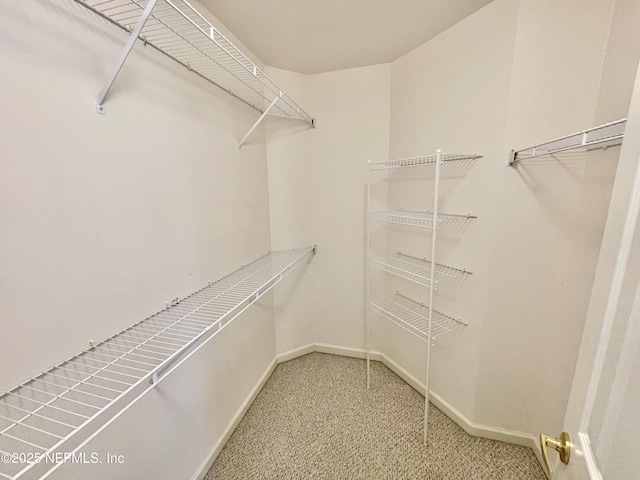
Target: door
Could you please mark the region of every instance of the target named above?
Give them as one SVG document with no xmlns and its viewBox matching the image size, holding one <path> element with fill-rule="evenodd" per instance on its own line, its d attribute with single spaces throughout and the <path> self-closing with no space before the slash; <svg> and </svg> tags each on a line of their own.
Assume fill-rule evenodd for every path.
<svg viewBox="0 0 640 480">
<path fill-rule="evenodd" d="M 551 448 L 547 448 L 553 471 L 552 480 L 640 480 L 640 417 L 637 412 L 640 404 L 640 133 L 640 74 L 636 80 L 613 190 L 584 331 L 563 429 L 571 436 L 569 464 L 563 465 Z M 561 432 L 544 432 L 556 435 Z"/>
</svg>

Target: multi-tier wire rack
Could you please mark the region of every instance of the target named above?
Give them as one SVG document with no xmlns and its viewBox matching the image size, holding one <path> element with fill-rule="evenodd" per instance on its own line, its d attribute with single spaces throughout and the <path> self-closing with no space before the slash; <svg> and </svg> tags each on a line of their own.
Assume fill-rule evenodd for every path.
<svg viewBox="0 0 640 480">
<path fill-rule="evenodd" d="M 185 298 L 175 300 L 162 310 L 40 373 L 0 395 L 0 454 L 5 461 L 0 462 L 0 479 L 27 480 L 46 478 L 63 464 L 54 460 L 62 455 L 73 455 L 159 383 L 165 377 L 227 326 L 288 274 L 315 254 L 316 246 L 271 252 Z"/>
<path fill-rule="evenodd" d="M 426 345 L 425 401 L 424 412 L 424 443 L 427 444 L 428 432 L 429 395 L 431 348 L 437 338 L 467 325 L 460 320 L 434 309 L 434 294 L 440 283 L 456 279 L 472 273 L 467 270 L 448 266 L 436 262 L 437 231 L 441 229 L 451 228 L 476 218 L 472 215 L 443 213 L 439 211 L 439 190 L 441 167 L 444 162 L 471 161 L 481 157 L 477 155 L 443 154 L 438 150 L 435 155 L 406 158 L 368 164 L 366 242 L 365 249 L 367 261 L 366 280 L 366 302 L 369 307 L 365 315 L 365 341 L 367 353 L 367 389 L 371 384 L 371 343 L 370 334 L 371 330 L 369 310 L 376 313 L 424 341 Z M 373 172 L 416 167 L 435 168 L 434 179 L 433 206 L 431 210 L 421 211 L 407 210 L 371 211 L 371 189 Z M 399 251 L 392 254 L 381 252 L 372 252 L 371 241 L 371 222 L 382 222 L 426 229 L 430 231 L 430 259 L 422 258 Z M 387 273 L 424 287 L 428 290 L 428 305 L 399 292 L 391 296 L 372 294 L 371 277 L 374 269 Z"/>
</svg>

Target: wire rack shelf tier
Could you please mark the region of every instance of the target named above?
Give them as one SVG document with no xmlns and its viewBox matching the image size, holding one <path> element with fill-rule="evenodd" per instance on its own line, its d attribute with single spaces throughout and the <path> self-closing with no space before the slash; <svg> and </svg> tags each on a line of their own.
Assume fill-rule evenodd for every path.
<svg viewBox="0 0 640 480">
<path fill-rule="evenodd" d="M 397 292 L 392 299 L 385 297 L 373 298 L 370 303 L 372 309 L 381 315 L 424 341 L 428 341 L 429 335 L 428 331 L 429 325 L 429 307 Z M 432 341 L 445 334 L 450 333 L 463 326 L 467 326 L 462 321 L 442 313 L 434 309 L 432 317 L 431 337 Z"/>
<path fill-rule="evenodd" d="M 146 45 L 150 45 L 205 79 L 216 85 L 261 112 L 271 115 L 301 120 L 313 125 L 314 119 L 292 99 L 281 90 L 265 73 L 230 41 L 223 34 L 186 0 L 74 0 L 78 3 L 88 8 L 126 31 L 135 33 L 137 24 L 141 27 L 138 37 Z M 145 10 L 149 6 L 148 18 L 144 18 Z M 101 105 L 104 97 L 97 102 Z"/>
<path fill-rule="evenodd" d="M 398 210 L 376 212 L 371 212 L 369 216 L 371 220 L 405 225 L 432 229 L 434 224 L 434 216 L 432 212 L 428 211 L 424 212 L 420 211 L 413 211 L 400 209 Z M 468 214 L 467 215 L 438 213 L 438 229 L 445 228 L 461 222 L 476 218 L 475 216 Z"/>
<path fill-rule="evenodd" d="M 431 269 L 432 263 L 428 260 L 404 254 L 400 251 L 393 255 L 384 254 L 379 258 L 374 257 L 370 259 L 371 266 L 386 272 L 414 282 L 424 286 L 431 287 Z M 461 275 L 472 274 L 464 269 L 459 269 L 436 263 L 434 275 L 434 280 L 437 288 L 438 283 L 446 280 L 458 278 Z"/>
<path fill-rule="evenodd" d="M 435 166 L 437 159 L 437 155 L 430 155 L 426 156 L 418 156 L 372 163 L 369 164 L 371 171 L 385 170 L 401 168 L 407 168 L 427 166 Z M 441 162 L 448 162 L 480 159 L 482 157 L 476 154 L 440 154 L 440 158 Z"/>
<path fill-rule="evenodd" d="M 160 381 L 162 376 L 170 371 L 230 323 L 295 268 L 303 263 L 315 253 L 315 246 L 283 251 L 271 252 L 217 281 L 122 331 L 34 377 L 0 396 L 0 454 L 39 455 L 41 459 L 60 452 L 69 452 L 82 446 L 93 434 L 128 408 L 142 395 Z M 0 479 L 35 479 L 54 468 L 53 461 L 27 464 L 0 462 Z"/>
<path fill-rule="evenodd" d="M 623 119 L 594 127 L 572 134 L 568 135 L 520 150 L 512 150 L 509 155 L 509 166 L 520 160 L 524 160 L 581 148 L 587 149 L 594 148 L 601 148 L 618 145 L 623 142 L 627 119 Z"/>
</svg>

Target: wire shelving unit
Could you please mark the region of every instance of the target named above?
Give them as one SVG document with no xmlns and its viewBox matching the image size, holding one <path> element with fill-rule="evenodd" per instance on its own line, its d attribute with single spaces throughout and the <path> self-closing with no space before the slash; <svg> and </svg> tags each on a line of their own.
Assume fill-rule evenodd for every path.
<svg viewBox="0 0 640 480">
<path fill-rule="evenodd" d="M 509 154 L 509 164 L 510 166 L 519 161 L 529 159 L 540 157 L 575 149 L 582 149 L 603 148 L 618 145 L 623 142 L 627 119 L 623 119 L 591 128 L 583 131 L 568 135 L 523 149 L 519 150 L 511 150 Z"/>
<path fill-rule="evenodd" d="M 371 309 L 424 341 L 428 341 L 429 337 L 429 317 L 430 311 L 429 307 L 397 292 L 393 298 L 382 297 L 371 299 Z M 432 341 L 443 335 L 453 332 L 462 326 L 467 326 L 461 320 L 442 313 L 434 309 L 432 319 L 432 323 L 430 336 Z"/>
<path fill-rule="evenodd" d="M 175 299 L 171 305 L 74 356 L 37 375 L 0 396 L 0 455 L 13 454 L 24 460 L 19 463 L 0 462 L 0 479 L 38 479 L 56 469 L 61 464 L 43 460 L 61 452 L 70 453 L 80 448 L 157 384 L 166 375 L 228 325 L 289 273 L 313 256 L 316 246 L 283 251 L 271 252 L 181 300 Z"/>
<path fill-rule="evenodd" d="M 130 32 L 130 36 L 113 71 L 98 95 L 96 105 L 97 113 L 105 113 L 104 102 L 113 84 L 137 40 L 156 49 L 201 77 L 221 88 L 233 96 L 262 113 L 260 117 L 240 142 L 240 147 L 266 115 L 271 115 L 304 121 L 314 126 L 315 120 L 290 97 L 286 94 L 253 62 L 229 40 L 200 12 L 186 0 L 74 0 L 124 30 Z"/>
<path fill-rule="evenodd" d="M 477 217 L 472 215 L 448 214 L 440 213 L 438 208 L 441 165 L 446 162 L 474 161 L 482 156 L 475 154 L 443 154 L 438 150 L 435 155 L 412 157 L 368 164 L 366 235 L 365 250 L 368 261 L 365 281 L 366 285 L 366 301 L 370 309 L 426 342 L 425 412 L 424 419 L 424 443 L 427 444 L 429 403 L 429 384 L 431 353 L 431 347 L 434 339 L 446 333 L 452 332 L 466 323 L 437 311 L 433 308 L 435 291 L 439 282 L 460 277 L 472 273 L 465 270 L 446 266 L 436 262 L 437 232 L 442 229 L 455 227 Z M 435 168 L 434 176 L 433 211 L 394 210 L 377 212 L 371 212 L 371 180 L 373 172 L 413 167 L 424 167 Z M 371 254 L 371 221 L 373 221 L 418 227 L 430 230 L 430 259 L 417 257 L 398 252 L 393 255 L 384 254 L 376 257 Z M 424 305 L 397 292 L 394 298 L 380 297 L 372 298 L 371 273 L 372 267 L 421 285 L 428 289 L 428 305 Z M 365 342 L 367 353 L 367 388 L 370 388 L 371 379 L 370 360 L 370 316 L 367 310 L 365 322 Z"/>
</svg>

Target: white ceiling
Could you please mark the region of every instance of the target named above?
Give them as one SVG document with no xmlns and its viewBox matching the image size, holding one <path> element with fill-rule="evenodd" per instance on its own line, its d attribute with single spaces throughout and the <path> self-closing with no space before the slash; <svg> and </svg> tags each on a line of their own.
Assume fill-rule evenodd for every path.
<svg viewBox="0 0 640 480">
<path fill-rule="evenodd" d="M 407 53 L 486 5 L 493 0 L 200 0 L 210 11 L 266 65 L 308 74 L 389 62 Z"/>
</svg>

